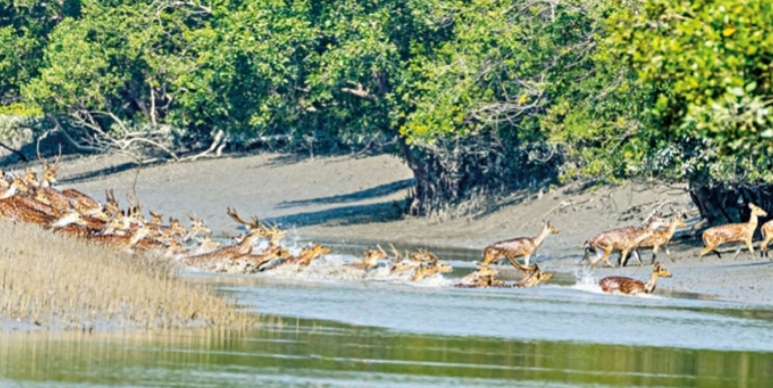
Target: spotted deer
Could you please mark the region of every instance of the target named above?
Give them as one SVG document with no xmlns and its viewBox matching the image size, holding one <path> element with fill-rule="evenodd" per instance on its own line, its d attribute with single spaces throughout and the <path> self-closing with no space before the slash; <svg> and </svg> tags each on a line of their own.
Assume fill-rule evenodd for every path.
<svg viewBox="0 0 773 388">
<path fill-rule="evenodd" d="M 509 285 L 502 285 L 502 287 L 529 288 L 535 286 L 540 283 L 549 280 L 553 277 L 552 273 L 543 272 L 535 263 L 534 270 L 529 273 L 527 277 L 516 283 Z"/>
<path fill-rule="evenodd" d="M 488 267 L 488 264 L 484 264 L 476 263 L 478 269 L 460 279 L 460 281 L 453 285 L 457 288 L 485 288 L 496 285 L 496 280 L 493 278 L 499 273 L 494 269 Z"/>
<path fill-rule="evenodd" d="M 556 234 L 560 231 L 547 222 L 544 222 L 542 229 L 536 237 L 532 238 L 523 237 L 500 241 L 488 246 L 484 250 L 484 264 L 493 264 L 505 257 L 514 267 L 518 257 L 523 257 L 525 266 L 529 265 L 530 256 L 536 255 L 537 250 L 549 234 Z"/>
<path fill-rule="evenodd" d="M 762 225 L 761 229 L 761 233 L 763 237 L 763 241 L 760 244 L 761 257 L 768 257 L 768 246 L 773 239 L 773 220 L 771 220 Z"/>
<path fill-rule="evenodd" d="M 260 270 L 261 267 L 270 262 L 276 260 L 285 260 L 293 257 L 291 253 L 285 248 L 281 246 L 271 246 L 264 251 L 258 254 L 250 254 L 239 256 L 234 260 L 245 260 L 250 261 L 256 270 Z"/>
<path fill-rule="evenodd" d="M 262 238 L 266 238 L 270 236 L 262 226 L 258 218 L 253 215 L 252 222 L 244 221 L 235 210 L 229 207 L 226 212 L 233 220 L 245 226 L 248 234 L 238 244 L 220 248 L 210 252 L 197 255 L 193 255 L 187 256 L 183 261 L 189 265 L 194 265 L 207 262 L 231 259 L 251 253 L 255 242 Z"/>
<path fill-rule="evenodd" d="M 221 245 L 219 242 L 211 240 L 209 236 L 204 236 L 206 237 L 198 239 L 198 243 L 190 252 L 191 255 L 196 255 L 211 252 L 220 247 Z"/>
<path fill-rule="evenodd" d="M 709 253 L 714 252 L 721 260 L 721 254 L 715 249 L 720 245 L 726 243 L 744 243 L 754 258 L 754 251 L 752 243 L 753 234 L 758 224 L 758 216 L 766 216 L 767 214 L 764 210 L 751 203 L 749 205 L 751 212 L 749 223 L 741 223 L 729 224 L 713 227 L 708 229 L 703 233 L 702 237 L 705 247 L 699 254 L 700 258 Z M 737 258 L 744 245 L 739 245 L 733 258 Z"/>
<path fill-rule="evenodd" d="M 188 241 L 193 238 L 198 234 L 209 235 L 213 232 L 204 224 L 203 220 L 194 214 L 193 216 L 189 216 L 191 222 L 191 226 L 188 230 L 187 234 L 181 238 L 183 242 Z"/>
<path fill-rule="evenodd" d="M 39 160 L 43 166 L 44 175 L 42 180 L 40 182 L 40 187 L 54 187 L 57 183 L 57 171 L 61 163 L 62 155 L 62 151 L 60 146 L 59 150 L 59 154 L 55 158 L 53 164 L 49 164 L 42 156 L 39 149 L 39 142 L 37 145 L 37 155 Z"/>
<path fill-rule="evenodd" d="M 616 292 L 631 295 L 642 294 L 640 293 L 651 294 L 656 288 L 657 280 L 661 277 L 671 278 L 672 274 L 661 266 L 659 262 L 654 262 L 652 273 L 650 278 L 646 283 L 632 278 L 615 276 L 603 278 L 599 283 L 599 284 L 604 292 L 612 293 Z"/>
<path fill-rule="evenodd" d="M 265 271 L 275 269 L 282 266 L 295 264 L 300 268 L 308 267 L 312 261 L 322 255 L 331 253 L 330 249 L 319 244 L 311 245 L 310 243 L 310 247 L 304 247 L 298 256 L 292 257 L 279 261 L 270 261 L 263 265 L 259 266 L 258 271 Z"/>
<path fill-rule="evenodd" d="M 399 274 L 415 270 L 422 263 L 417 261 L 407 260 L 405 258 L 394 246 L 390 244 L 390 246 L 394 256 L 390 261 L 388 265 L 389 270 L 390 274 Z"/>
<path fill-rule="evenodd" d="M 363 259 L 355 261 L 350 264 L 352 267 L 366 271 L 376 267 L 378 264 L 378 260 L 380 260 L 388 258 L 388 254 L 378 245 L 378 249 L 373 249 L 367 250 L 363 252 Z"/>
<path fill-rule="evenodd" d="M 666 227 L 669 225 L 662 219 L 657 217 L 650 222 L 646 228 L 634 227 L 628 227 L 615 229 L 602 232 L 587 240 L 584 244 L 585 250 L 584 255 L 580 262 L 589 261 L 591 267 L 595 266 L 598 262 L 602 260 L 609 266 L 613 266 L 609 261 L 609 257 L 613 251 L 619 251 L 621 255 L 619 261 L 620 266 L 624 265 L 625 259 L 630 251 L 635 248 L 638 244 L 654 234 L 652 231 L 659 227 Z M 594 260 L 589 260 L 589 253 L 593 250 L 596 254 Z M 634 250 L 635 253 L 639 253 Z"/>
<path fill-rule="evenodd" d="M 117 235 L 113 234 L 109 235 L 104 235 L 90 236 L 88 241 L 95 244 L 107 246 L 119 251 L 132 249 L 147 236 L 151 235 L 154 231 L 148 226 L 143 224 L 143 226 L 135 230 L 129 235 Z"/>
<path fill-rule="evenodd" d="M 641 241 L 637 246 L 637 252 L 636 256 L 639 261 L 639 264 L 642 264 L 638 253 L 638 249 L 643 248 L 652 248 L 652 263 L 656 262 L 656 256 L 660 248 L 663 247 L 666 255 L 671 255 L 666 245 L 667 245 L 673 237 L 678 227 L 687 227 L 686 223 L 682 221 L 680 217 L 675 217 L 669 224 L 667 230 L 663 231 L 664 230 L 653 229 L 653 235 Z"/>
<path fill-rule="evenodd" d="M 415 253 L 411 254 L 411 260 L 421 263 L 415 270 L 411 281 L 415 282 L 439 273 L 447 273 L 453 270 L 452 266 L 447 263 L 440 261 L 436 255 L 424 249 L 420 249 Z"/>
</svg>

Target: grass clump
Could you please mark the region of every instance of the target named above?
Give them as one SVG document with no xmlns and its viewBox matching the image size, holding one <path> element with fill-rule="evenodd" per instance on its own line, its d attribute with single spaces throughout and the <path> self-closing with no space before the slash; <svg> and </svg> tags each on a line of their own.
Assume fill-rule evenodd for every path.
<svg viewBox="0 0 773 388">
<path fill-rule="evenodd" d="M 151 256 L 119 253 L 81 241 L 57 235 L 30 225 L 16 225 L 0 221 L 0 317 L 20 319 L 51 328 L 170 328 L 200 326 L 243 327 L 253 323 L 253 314 L 237 311 L 236 303 L 214 293 L 210 288 L 194 285 L 174 275 L 174 265 L 169 260 Z"/>
</svg>

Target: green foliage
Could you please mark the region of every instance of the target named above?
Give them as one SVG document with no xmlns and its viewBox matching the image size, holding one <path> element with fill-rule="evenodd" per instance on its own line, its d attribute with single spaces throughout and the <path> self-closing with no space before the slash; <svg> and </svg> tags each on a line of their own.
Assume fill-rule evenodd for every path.
<svg viewBox="0 0 773 388">
<path fill-rule="evenodd" d="M 638 76 L 640 84 L 649 89 L 645 118 L 654 139 L 649 143 L 662 152 L 672 151 L 663 165 L 679 176 L 695 179 L 712 178 L 727 181 L 773 181 L 773 174 L 769 173 L 773 151 L 770 106 L 773 100 L 773 3 L 763 0 L 657 0 L 643 2 L 634 9 L 621 8 L 609 21 L 614 31 L 610 38 L 619 56 Z"/>
<path fill-rule="evenodd" d="M 420 183 L 416 195 L 426 195 L 429 209 L 485 191 L 505 191 L 514 186 L 554 179 L 596 179 L 613 182 L 632 177 L 750 182 L 773 181 L 770 106 L 773 100 L 773 4 L 762 0 L 656 0 L 648 1 L 594 0 L 516 1 L 492 0 L 273 0 L 156 2 L 111 0 L 71 0 L 49 3 L 24 0 L 0 0 L 0 107 L 24 98 L 23 107 L 37 107 L 83 139 L 109 137 L 112 147 L 123 148 L 140 135 L 174 132 L 177 148 L 200 147 L 222 129 L 230 143 L 248 145 L 261 139 L 280 139 L 290 147 L 333 147 L 400 142 L 390 150 L 404 155 Z M 16 115 L 19 108 L 3 108 Z"/>
</svg>

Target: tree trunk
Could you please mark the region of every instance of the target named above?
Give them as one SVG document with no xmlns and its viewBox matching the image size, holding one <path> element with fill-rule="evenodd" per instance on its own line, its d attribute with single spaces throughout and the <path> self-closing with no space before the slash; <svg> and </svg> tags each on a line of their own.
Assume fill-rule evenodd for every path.
<svg viewBox="0 0 773 388">
<path fill-rule="evenodd" d="M 773 185 L 731 185 L 719 183 L 702 183 L 690 182 L 690 194 L 693 201 L 698 208 L 703 220 L 702 226 L 706 227 L 730 223 L 748 222 L 750 215 L 749 203 L 760 207 L 769 214 L 765 217 L 760 217 L 760 225 L 773 217 Z"/>
</svg>

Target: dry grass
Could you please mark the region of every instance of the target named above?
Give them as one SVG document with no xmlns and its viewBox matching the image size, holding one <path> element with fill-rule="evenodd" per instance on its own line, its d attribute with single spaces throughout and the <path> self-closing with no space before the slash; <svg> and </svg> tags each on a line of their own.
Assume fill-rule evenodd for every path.
<svg viewBox="0 0 773 388">
<path fill-rule="evenodd" d="M 173 266 L 168 260 L 145 256 L 121 254 L 77 240 L 56 235 L 33 226 L 0 222 L 0 316 L 25 320 L 53 328 L 164 328 L 200 326 L 243 327 L 253 323 L 255 317 L 251 314 L 238 312 L 235 303 L 215 294 L 211 289 L 189 283 L 185 279 L 174 276 Z"/>
</svg>

